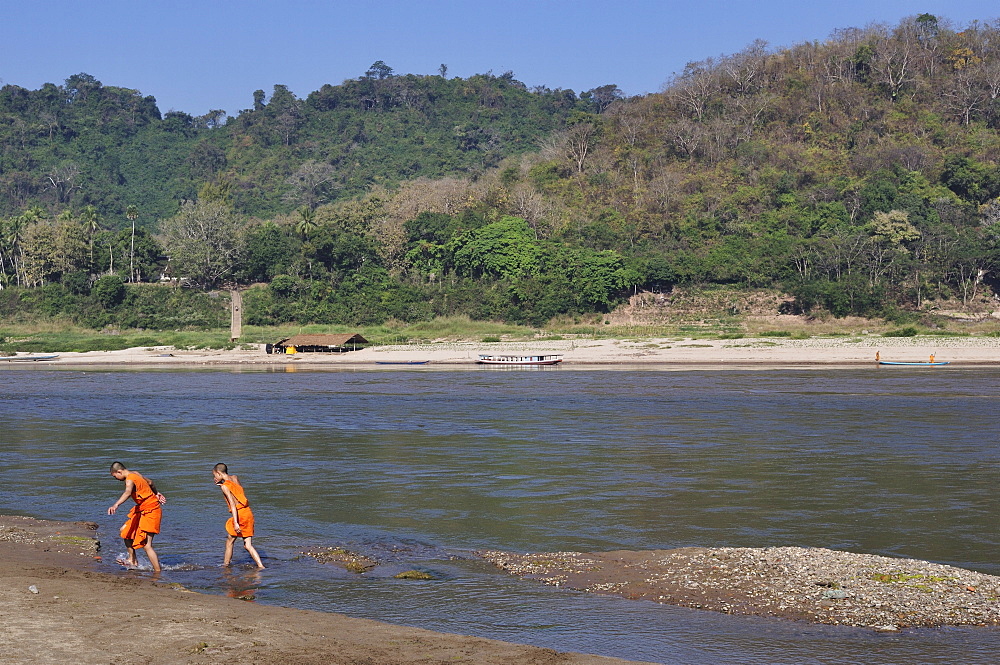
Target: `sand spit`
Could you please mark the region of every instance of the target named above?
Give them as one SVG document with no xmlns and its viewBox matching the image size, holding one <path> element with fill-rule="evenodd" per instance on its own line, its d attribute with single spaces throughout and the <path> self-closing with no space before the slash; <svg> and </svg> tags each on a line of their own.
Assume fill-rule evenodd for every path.
<svg viewBox="0 0 1000 665">
<path fill-rule="evenodd" d="M 768 548 L 688 548 L 668 550 L 585 553 L 567 552 L 524 554 L 490 551 L 480 553 L 484 558 L 511 574 L 563 587 L 727 613 L 785 618 L 827 624 L 894 630 L 907 627 L 971 626 L 1000 626 L 1000 577 L 925 561 L 852 553 L 819 548 L 776 547 Z"/>
</svg>

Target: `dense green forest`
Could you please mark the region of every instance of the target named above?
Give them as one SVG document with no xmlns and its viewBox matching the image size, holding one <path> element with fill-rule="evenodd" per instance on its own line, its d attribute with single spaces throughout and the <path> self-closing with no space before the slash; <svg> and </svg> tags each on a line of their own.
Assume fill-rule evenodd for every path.
<svg viewBox="0 0 1000 665">
<path fill-rule="evenodd" d="M 173 112 L 161 117 L 154 100 L 134 90 L 106 87 L 84 73 L 34 92 L 9 85 L 0 90 L 0 277 L 4 287 L 0 312 L 62 313 L 90 326 L 169 327 L 207 325 L 204 314 L 161 303 L 225 286 L 246 286 L 245 314 L 251 323 L 416 321 L 450 314 L 539 324 L 556 315 L 606 311 L 638 291 L 669 291 L 674 285 L 711 284 L 780 288 L 794 297 L 793 311 L 900 318 L 942 299 L 971 303 L 996 290 L 1000 247 L 1000 22 L 956 26 L 926 13 L 891 25 L 839 30 L 828 39 L 775 50 L 758 41 L 736 54 L 690 63 L 658 93 L 627 99 L 612 83 L 580 94 L 565 89 L 527 88 L 510 73 L 468 77 L 398 75 L 381 60 L 359 78 L 324 87 L 300 101 L 281 85 L 253 94 L 253 107 L 229 118 L 222 110 L 199 117 Z"/>
</svg>

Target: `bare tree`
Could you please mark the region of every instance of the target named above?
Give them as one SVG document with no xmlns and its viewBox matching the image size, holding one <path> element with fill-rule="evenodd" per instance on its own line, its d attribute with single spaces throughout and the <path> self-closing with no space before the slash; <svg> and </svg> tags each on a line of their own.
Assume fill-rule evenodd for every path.
<svg viewBox="0 0 1000 665">
<path fill-rule="evenodd" d="M 515 216 L 523 218 L 535 232 L 536 238 L 546 238 L 550 234 L 551 226 L 550 220 L 556 204 L 549 198 L 541 195 L 531 186 L 526 183 L 517 183 L 510 193 L 510 212 Z"/>
<path fill-rule="evenodd" d="M 692 116 L 699 121 L 704 118 L 709 103 L 721 90 L 722 85 L 718 67 L 712 58 L 704 61 L 688 63 L 683 73 L 673 78 L 665 90 L 665 94 L 682 107 L 687 109 Z"/>
<path fill-rule="evenodd" d="M 965 125 L 969 125 L 973 117 L 982 107 L 989 98 L 989 92 L 981 75 L 981 69 L 971 67 L 954 72 L 941 92 L 945 104 L 949 111 Z"/>
<path fill-rule="evenodd" d="M 336 170 L 328 163 L 315 160 L 307 160 L 289 177 L 284 182 L 292 188 L 284 196 L 285 200 L 300 206 L 305 206 L 314 210 L 318 205 L 330 201 L 337 189 L 336 182 Z"/>
<path fill-rule="evenodd" d="M 68 203 L 72 192 L 77 186 L 75 182 L 80 172 L 79 166 L 72 162 L 67 162 L 53 169 L 45 176 L 49 184 L 48 188 L 55 191 L 58 202 L 63 204 Z"/>
<path fill-rule="evenodd" d="M 703 124 L 689 119 L 684 118 L 668 124 L 664 129 L 666 140 L 682 153 L 692 160 L 702 152 L 707 131 Z"/>
<path fill-rule="evenodd" d="M 189 278 L 193 284 L 207 288 L 218 285 L 221 280 L 231 275 L 238 259 L 241 239 L 241 224 L 229 207 L 219 202 L 188 202 L 183 204 L 178 214 L 164 221 L 161 240 L 177 276 Z"/>
<path fill-rule="evenodd" d="M 914 63 L 917 46 L 913 31 L 903 30 L 891 35 L 885 27 L 881 26 L 875 33 L 873 58 L 871 64 L 877 82 L 881 84 L 895 101 L 904 88 L 915 81 Z"/>
<path fill-rule="evenodd" d="M 597 137 L 598 129 L 595 123 L 587 121 L 581 121 L 571 126 L 566 133 L 567 141 L 566 145 L 568 155 L 574 163 L 579 174 L 583 172 L 585 163 Z"/>
<path fill-rule="evenodd" d="M 740 95 L 748 95 L 756 93 L 763 85 L 763 75 L 768 55 L 766 41 L 757 39 L 740 52 L 722 60 L 721 67 L 733 84 L 735 94 Z"/>
</svg>

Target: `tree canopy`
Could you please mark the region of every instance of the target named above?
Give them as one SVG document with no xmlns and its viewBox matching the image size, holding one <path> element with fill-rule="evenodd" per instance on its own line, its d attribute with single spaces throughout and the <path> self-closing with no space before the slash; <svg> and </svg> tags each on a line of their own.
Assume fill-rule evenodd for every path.
<svg viewBox="0 0 1000 665">
<path fill-rule="evenodd" d="M 639 289 L 668 290 L 675 284 L 708 283 L 776 287 L 794 296 L 794 311 L 886 315 L 940 298 L 971 300 L 1000 279 L 1000 21 L 956 27 L 944 18 L 923 14 L 890 24 L 838 30 L 829 39 L 776 50 L 757 40 L 739 52 L 688 64 L 658 93 L 627 99 L 613 83 L 582 92 L 525 86 L 509 72 L 448 79 L 445 65 L 434 75 L 400 74 L 380 60 L 362 75 L 298 98 L 282 85 L 252 94 L 252 107 L 229 117 L 219 110 L 197 118 L 177 111 L 161 115 L 152 98 L 80 74 L 32 92 L 9 84 L 0 90 L 0 283 L 25 289 L 56 283 L 84 297 L 96 279 L 123 272 L 126 263 L 147 282 L 166 274 L 206 288 L 229 284 L 257 284 L 246 302 L 249 318 L 262 322 L 411 320 L 452 313 L 535 322 L 557 314 L 608 310 Z M 128 205 L 140 212 L 134 237 L 129 227 Z"/>
</svg>

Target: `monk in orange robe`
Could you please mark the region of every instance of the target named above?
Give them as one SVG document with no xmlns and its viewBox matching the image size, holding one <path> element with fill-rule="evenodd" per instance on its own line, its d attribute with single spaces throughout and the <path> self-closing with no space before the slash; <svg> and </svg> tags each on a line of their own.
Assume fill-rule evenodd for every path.
<svg viewBox="0 0 1000 665">
<path fill-rule="evenodd" d="M 254 534 L 254 517 L 243 489 L 236 475 L 229 475 L 227 464 L 219 463 L 213 469 L 213 478 L 215 483 L 219 485 L 226 500 L 231 516 L 225 525 L 227 533 L 223 565 L 230 565 L 236 538 L 242 538 L 245 548 L 260 570 L 265 568 L 258 553 L 252 544 L 252 538 Z"/>
<path fill-rule="evenodd" d="M 160 572 L 161 568 L 155 551 L 152 545 L 153 537 L 159 533 L 162 514 L 161 504 L 166 502 L 165 497 L 157 491 L 155 484 L 138 473 L 128 469 L 120 462 L 114 462 L 111 466 L 111 476 L 125 483 L 125 489 L 121 496 L 107 511 L 109 515 L 114 515 L 120 505 L 130 498 L 135 502 L 120 533 L 128 550 L 128 560 L 121 562 L 130 567 L 137 567 L 136 549 L 144 549 L 155 572 Z"/>
</svg>

